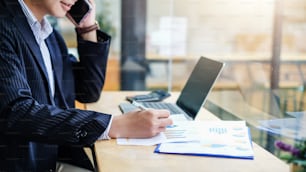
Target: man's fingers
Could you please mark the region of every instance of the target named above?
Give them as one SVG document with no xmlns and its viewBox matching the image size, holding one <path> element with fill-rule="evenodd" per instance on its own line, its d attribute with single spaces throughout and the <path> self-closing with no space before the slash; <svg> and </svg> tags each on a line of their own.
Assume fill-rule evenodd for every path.
<svg viewBox="0 0 306 172">
<path fill-rule="evenodd" d="M 156 110 L 156 115 L 157 113 L 158 118 L 169 118 L 170 114 L 171 113 L 167 110 Z"/>
<path fill-rule="evenodd" d="M 166 127 L 172 125 L 173 123 L 172 119 L 168 118 L 160 118 L 159 121 L 159 126 L 162 127 Z"/>
</svg>

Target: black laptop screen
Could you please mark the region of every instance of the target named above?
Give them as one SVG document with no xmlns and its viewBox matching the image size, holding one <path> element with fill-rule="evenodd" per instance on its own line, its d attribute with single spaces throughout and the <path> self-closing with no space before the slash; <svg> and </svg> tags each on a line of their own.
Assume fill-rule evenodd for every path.
<svg viewBox="0 0 306 172">
<path fill-rule="evenodd" d="M 206 58 L 204 57 L 200 57 L 185 85 L 181 92 L 181 93 L 176 103 L 179 106 L 193 119 L 195 118 L 199 110 L 205 102 L 206 99 L 208 95 L 220 73 L 223 67 L 224 63 Z"/>
</svg>

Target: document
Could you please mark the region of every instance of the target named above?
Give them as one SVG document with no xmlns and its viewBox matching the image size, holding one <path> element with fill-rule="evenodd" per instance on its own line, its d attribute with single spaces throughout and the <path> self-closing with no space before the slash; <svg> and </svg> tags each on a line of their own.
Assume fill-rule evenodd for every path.
<svg viewBox="0 0 306 172">
<path fill-rule="evenodd" d="M 245 121 L 221 121 L 175 121 L 173 125 L 167 127 L 166 131 L 161 133 L 154 137 L 146 139 L 129 139 L 125 138 L 117 139 L 117 143 L 121 145 L 157 145 L 154 153 L 160 153 L 179 154 L 203 156 L 228 157 L 234 158 L 253 159 L 253 151 L 250 132 L 246 125 Z"/>
<path fill-rule="evenodd" d="M 132 138 L 117 138 L 117 144 L 120 145 L 131 145 L 146 146 L 150 146 L 158 144 L 164 142 L 166 139 L 166 135 L 165 137 L 164 133 L 159 133 L 159 134 L 153 137 L 149 138 L 142 139 Z"/>
<path fill-rule="evenodd" d="M 195 126 L 197 124 L 192 121 L 188 121 L 184 120 L 186 121 L 178 121 L 176 122 L 172 125 L 167 127 L 166 131 L 159 134 L 153 137 L 149 138 L 142 139 L 126 138 L 118 138 L 117 140 L 117 144 L 122 145 L 143 145 L 148 146 L 155 145 L 166 142 L 180 142 L 195 141 L 199 139 L 198 136 Z"/>
<path fill-rule="evenodd" d="M 191 141 L 184 141 L 172 142 L 170 141 L 159 144 L 155 150 L 156 153 L 178 154 L 189 155 L 206 156 L 223 157 L 234 158 L 249 159 L 253 159 L 254 155 L 251 139 L 250 132 L 244 121 L 227 121 L 205 122 L 198 122 L 194 121 L 192 125 L 192 129 L 188 129 L 187 135 L 193 135 L 195 139 Z"/>
<path fill-rule="evenodd" d="M 177 114 L 179 115 L 173 115 L 171 118 L 173 119 L 174 123 L 173 125 L 167 127 L 167 130 L 153 137 L 149 138 L 142 139 L 128 138 L 118 138 L 117 140 L 117 144 L 122 145 L 139 145 L 150 146 L 165 142 L 182 141 L 190 141 L 194 140 L 197 136 L 192 135 L 194 134 L 190 134 L 189 128 L 192 128 L 194 124 L 193 125 L 192 121 L 187 121 L 186 117 L 182 114 Z M 187 123 L 182 123 L 182 122 L 186 122 Z"/>
</svg>

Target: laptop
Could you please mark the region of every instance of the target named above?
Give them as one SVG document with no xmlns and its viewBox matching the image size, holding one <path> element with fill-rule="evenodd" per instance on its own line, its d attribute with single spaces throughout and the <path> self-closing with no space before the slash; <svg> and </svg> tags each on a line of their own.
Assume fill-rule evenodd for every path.
<svg viewBox="0 0 306 172">
<path fill-rule="evenodd" d="M 205 102 L 209 94 L 212 89 L 215 82 L 219 76 L 224 66 L 224 63 L 219 61 L 214 60 L 204 57 L 200 57 L 192 71 L 177 100 L 176 103 L 158 102 L 138 102 L 147 108 L 162 109 L 168 109 L 171 115 L 184 115 L 187 120 L 194 120 L 198 112 Z M 129 103 L 123 103 L 118 106 L 124 114 L 125 113 L 131 110 L 136 108 L 135 106 Z"/>
</svg>

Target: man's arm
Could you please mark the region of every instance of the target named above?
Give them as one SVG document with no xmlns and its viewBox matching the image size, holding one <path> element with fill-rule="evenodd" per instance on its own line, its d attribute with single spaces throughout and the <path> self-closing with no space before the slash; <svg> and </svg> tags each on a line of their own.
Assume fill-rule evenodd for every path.
<svg viewBox="0 0 306 172">
<path fill-rule="evenodd" d="M 82 103 L 86 103 L 93 102 L 98 100 L 100 95 L 103 88 L 106 75 L 106 71 L 111 38 L 110 36 L 103 32 L 98 30 L 96 35 L 104 41 L 94 42 L 84 40 L 78 35 L 78 47 L 79 61 L 73 65 L 74 70 L 76 93 L 76 99 Z"/>
</svg>

